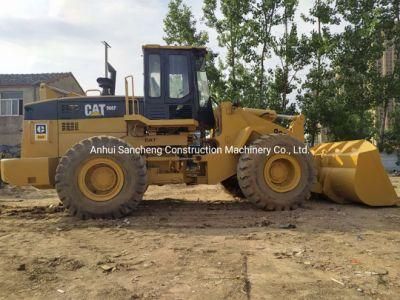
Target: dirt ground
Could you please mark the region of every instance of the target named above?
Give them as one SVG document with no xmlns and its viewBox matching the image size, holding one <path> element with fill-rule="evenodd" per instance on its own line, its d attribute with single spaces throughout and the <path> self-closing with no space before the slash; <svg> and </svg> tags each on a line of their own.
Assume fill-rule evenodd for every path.
<svg viewBox="0 0 400 300">
<path fill-rule="evenodd" d="M 0 191 L 0 299 L 109 299 L 322 299 L 400 299 L 400 207 L 374 209 L 359 205 L 340 205 L 319 199 L 310 201 L 302 209 L 286 212 L 264 212 L 241 200 L 232 198 L 219 186 L 203 186 L 191 187 L 179 186 L 150 187 L 139 209 L 129 217 L 119 220 L 97 220 L 81 221 L 69 216 L 63 209 L 53 191 L 24 190 L 7 187 Z M 393 178 L 393 182 L 400 188 L 400 178 Z"/>
</svg>

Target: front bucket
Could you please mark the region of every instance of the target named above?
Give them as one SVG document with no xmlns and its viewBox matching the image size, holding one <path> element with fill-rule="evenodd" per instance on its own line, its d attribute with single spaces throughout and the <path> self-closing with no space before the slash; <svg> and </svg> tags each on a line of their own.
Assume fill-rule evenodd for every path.
<svg viewBox="0 0 400 300">
<path fill-rule="evenodd" d="M 314 188 L 314 192 L 321 193 L 336 202 L 341 203 L 352 201 L 366 204 L 372 206 L 390 206 L 398 203 L 398 198 L 394 188 L 381 162 L 380 156 L 376 147 L 367 141 L 363 140 L 355 140 L 320 144 L 310 149 L 318 167 L 318 183 Z"/>
</svg>

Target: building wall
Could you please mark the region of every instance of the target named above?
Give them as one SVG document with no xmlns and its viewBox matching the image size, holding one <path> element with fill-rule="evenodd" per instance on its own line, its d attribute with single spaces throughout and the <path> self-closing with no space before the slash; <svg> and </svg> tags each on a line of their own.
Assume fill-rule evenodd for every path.
<svg viewBox="0 0 400 300">
<path fill-rule="evenodd" d="M 21 136 L 23 116 L 3 116 L 1 117 L 0 118 L 0 145 L 15 146 L 21 144 Z"/>
<path fill-rule="evenodd" d="M 36 96 L 35 87 L 31 86 L 25 87 L 6 87 L 0 86 L 0 92 L 10 91 L 14 91 L 23 92 L 23 100 L 24 104 L 25 104 L 33 102 L 37 99 Z"/>
<path fill-rule="evenodd" d="M 4 145 L 9 146 L 15 146 L 21 144 L 22 128 L 23 116 L 0 116 L 0 146 Z M 39 101 L 39 89 L 40 84 L 34 86 L 20 87 L 4 87 L 0 86 L 0 92 L 5 91 L 23 91 L 23 103 L 26 104 L 34 102 Z M 82 89 L 72 76 L 67 76 L 56 81 L 49 83 L 49 85 L 68 91 L 72 91 L 81 94 L 83 93 Z"/>
<path fill-rule="evenodd" d="M 4 145 L 9 146 L 15 146 L 21 144 L 21 136 L 22 128 L 23 116 L 0 116 L 0 146 Z M 0 92 L 7 91 L 19 91 L 23 92 L 23 100 L 24 104 L 33 102 L 35 99 L 35 87 L 0 87 Z"/>
<path fill-rule="evenodd" d="M 380 154 L 382 162 L 382 163 L 386 171 L 391 172 L 400 171 L 400 155 L 396 153 L 388 154 L 383 152 L 381 153 Z"/>
<path fill-rule="evenodd" d="M 377 62 L 378 71 L 384 76 L 389 75 L 393 73 L 396 62 L 397 56 L 394 47 L 390 46 L 384 51 L 382 57 Z M 385 123 L 385 130 L 388 130 L 393 124 L 393 120 L 391 120 L 390 115 L 394 112 L 395 108 L 395 98 L 389 101 L 387 112 L 388 117 Z M 383 118 L 383 107 L 378 107 L 376 111 L 376 120 L 380 123 Z"/>
</svg>

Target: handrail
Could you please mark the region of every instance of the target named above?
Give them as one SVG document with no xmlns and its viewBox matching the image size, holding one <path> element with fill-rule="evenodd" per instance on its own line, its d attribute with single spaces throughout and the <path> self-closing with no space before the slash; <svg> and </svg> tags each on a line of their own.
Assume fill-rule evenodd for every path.
<svg viewBox="0 0 400 300">
<path fill-rule="evenodd" d="M 294 120 L 298 118 L 300 116 L 298 115 L 288 115 L 282 114 L 278 114 L 276 115 L 278 119 L 287 120 Z"/>
<path fill-rule="evenodd" d="M 136 115 L 137 114 L 139 113 L 139 108 L 137 100 L 134 95 L 134 77 L 131 75 L 129 75 L 125 77 L 125 99 L 126 111 L 126 115 L 130 115 L 130 103 L 129 98 L 130 100 L 129 91 L 129 78 L 131 83 L 132 97 L 132 114 Z"/>
<path fill-rule="evenodd" d="M 101 94 L 101 90 L 97 89 L 89 89 L 85 91 L 85 94 L 87 97 L 88 93 L 89 92 L 99 92 L 100 96 Z"/>
</svg>

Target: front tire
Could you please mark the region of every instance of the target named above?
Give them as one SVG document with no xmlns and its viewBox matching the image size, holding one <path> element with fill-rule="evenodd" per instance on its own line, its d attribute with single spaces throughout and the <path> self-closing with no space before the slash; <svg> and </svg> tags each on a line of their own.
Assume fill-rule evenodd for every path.
<svg viewBox="0 0 400 300">
<path fill-rule="evenodd" d="M 240 156 L 237 172 L 239 185 L 246 198 L 259 207 L 265 210 L 288 210 L 297 208 L 305 201 L 310 198 L 312 185 L 316 182 L 316 174 L 313 159 L 311 153 L 303 153 L 293 154 L 294 149 L 304 148 L 304 144 L 290 136 L 286 135 L 265 135 L 254 141 L 250 146 L 252 148 L 258 148 L 271 149 L 271 155 L 250 153 L 246 153 Z M 279 153 L 273 153 L 273 149 L 279 149 L 287 154 Z"/>
<path fill-rule="evenodd" d="M 56 189 L 59 197 L 71 214 L 83 219 L 90 218 L 118 218 L 128 214 L 137 207 L 142 198 L 147 186 L 147 177 L 145 161 L 140 155 L 134 154 L 122 154 L 117 152 L 120 147 L 130 147 L 125 141 L 114 137 L 100 136 L 86 139 L 72 147 L 61 159 L 56 170 Z M 115 149 L 115 153 L 109 154 L 102 154 L 90 153 L 97 149 Z"/>
</svg>

